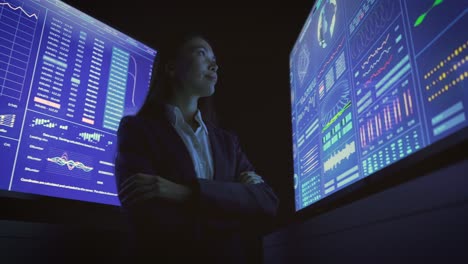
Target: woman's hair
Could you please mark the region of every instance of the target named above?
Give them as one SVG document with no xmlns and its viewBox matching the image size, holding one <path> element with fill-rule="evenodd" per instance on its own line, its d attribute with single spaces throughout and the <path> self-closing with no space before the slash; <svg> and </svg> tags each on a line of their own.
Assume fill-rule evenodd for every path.
<svg viewBox="0 0 468 264">
<path fill-rule="evenodd" d="M 162 110 L 162 105 L 170 98 L 172 90 L 170 78 L 166 70 L 166 65 L 177 58 L 184 44 L 195 38 L 201 38 L 207 41 L 207 39 L 201 33 L 190 31 L 178 35 L 174 34 L 171 38 L 164 41 L 158 46 L 156 58 L 154 62 L 150 84 L 150 87 L 145 100 L 142 106 L 139 110 L 136 115 L 151 117 L 160 114 L 157 112 Z M 199 99 L 198 105 L 204 120 L 210 121 L 217 124 L 214 101 L 213 96 L 203 97 Z"/>
</svg>

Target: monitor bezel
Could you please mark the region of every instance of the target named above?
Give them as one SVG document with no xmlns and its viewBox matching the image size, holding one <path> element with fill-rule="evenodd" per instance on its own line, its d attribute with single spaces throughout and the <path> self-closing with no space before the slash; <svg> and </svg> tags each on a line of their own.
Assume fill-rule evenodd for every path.
<svg viewBox="0 0 468 264">
<path fill-rule="evenodd" d="M 466 157 L 462 150 L 468 146 L 468 127 L 464 127 L 451 134 L 430 144 L 407 156 L 378 170 L 367 176 L 358 180 L 339 190 L 309 205 L 298 210 L 296 208 L 296 200 L 292 196 L 293 210 L 290 221 L 302 221 L 364 198 L 374 194 L 423 176 L 432 170 L 435 170 L 458 160 Z M 298 43 L 309 19 L 315 14 L 318 5 L 322 1 L 314 1 L 312 6 L 306 16 L 298 35 L 293 44 L 288 57 L 290 62 Z M 394 173 L 406 168 L 412 175 L 403 175 Z M 291 180 L 292 195 L 296 195 L 294 188 L 294 180 Z M 291 121 L 290 126 L 291 135 L 293 131 L 293 124 Z M 290 99 L 290 110 L 292 110 L 293 103 Z M 293 165 L 292 169 L 294 174 L 294 159 L 292 159 Z"/>
</svg>

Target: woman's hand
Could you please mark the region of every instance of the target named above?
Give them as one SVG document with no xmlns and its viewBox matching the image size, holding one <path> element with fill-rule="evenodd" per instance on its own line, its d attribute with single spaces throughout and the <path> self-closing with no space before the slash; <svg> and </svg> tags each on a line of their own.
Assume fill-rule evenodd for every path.
<svg viewBox="0 0 468 264">
<path fill-rule="evenodd" d="M 245 171 L 240 174 L 240 182 L 246 184 L 255 184 L 262 183 L 264 182 L 261 176 L 257 175 L 254 171 Z"/>
<path fill-rule="evenodd" d="M 122 204 L 128 206 L 154 198 L 159 198 L 179 202 L 187 201 L 191 194 L 191 189 L 185 186 L 175 183 L 157 175 L 153 175 L 142 173 L 138 173 L 131 176 L 120 184 L 119 196 Z"/>
</svg>

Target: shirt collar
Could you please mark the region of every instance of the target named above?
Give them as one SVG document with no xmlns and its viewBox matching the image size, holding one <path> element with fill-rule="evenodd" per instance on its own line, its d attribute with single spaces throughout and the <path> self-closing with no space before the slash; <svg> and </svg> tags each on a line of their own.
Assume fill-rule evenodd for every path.
<svg viewBox="0 0 468 264">
<path fill-rule="evenodd" d="M 179 127 L 183 124 L 186 123 L 183 117 L 181 110 L 177 106 L 170 104 L 165 104 L 165 112 L 167 117 L 171 123 L 173 125 Z M 208 134 L 208 130 L 202 118 L 201 112 L 198 108 L 194 118 L 206 133 L 207 134 Z"/>
</svg>

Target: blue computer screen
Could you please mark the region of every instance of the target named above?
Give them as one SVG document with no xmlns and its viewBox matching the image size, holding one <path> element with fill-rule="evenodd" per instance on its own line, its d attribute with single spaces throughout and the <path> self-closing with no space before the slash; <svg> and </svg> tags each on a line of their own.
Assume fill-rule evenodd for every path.
<svg viewBox="0 0 468 264">
<path fill-rule="evenodd" d="M 122 116 L 135 113 L 142 104 L 147 93 L 156 50 L 60 1 L 39 0 L 11 1 L 0 0 L 0 188 L 5 190 L 114 205 L 119 205 L 114 178 L 114 161 L 117 129 Z"/>
<path fill-rule="evenodd" d="M 303 26 L 290 54 L 290 68 L 295 204 L 296 212 L 442 139 L 467 126 L 468 93 L 466 86 L 468 53 L 467 14 L 468 0 L 317 0 Z"/>
</svg>

